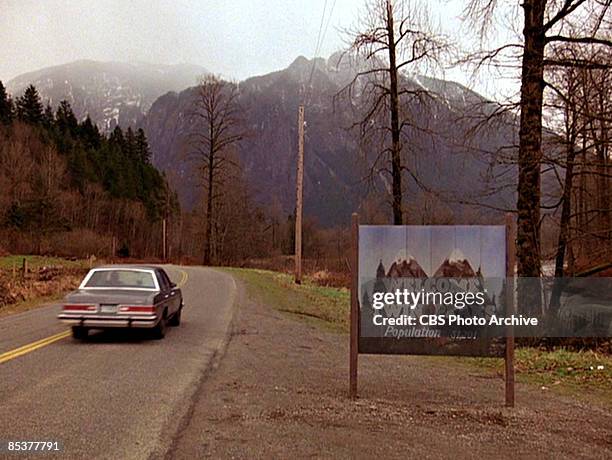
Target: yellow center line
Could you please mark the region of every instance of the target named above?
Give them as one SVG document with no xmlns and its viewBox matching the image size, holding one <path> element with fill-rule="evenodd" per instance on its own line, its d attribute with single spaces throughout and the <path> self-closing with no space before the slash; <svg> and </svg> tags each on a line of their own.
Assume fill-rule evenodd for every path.
<svg viewBox="0 0 612 460">
<path fill-rule="evenodd" d="M 181 288 L 184 286 L 188 279 L 188 275 L 186 271 L 182 270 L 178 269 L 181 273 L 181 280 L 178 284 L 178 287 Z"/>
<path fill-rule="evenodd" d="M 68 337 L 71 335 L 70 329 L 62 332 L 39 340 L 1 354 L 0 355 L 0 364 L 11 360 L 58 341 Z M 183 270 L 180 270 L 181 274 L 181 280 L 178 284 L 179 289 L 185 285 L 189 277 L 187 272 Z"/>
<path fill-rule="evenodd" d="M 70 336 L 72 331 L 67 330 L 60 333 L 54 335 L 31 343 L 9 351 L 2 354 L 0 354 L 0 364 L 8 361 L 31 352 L 35 350 L 46 346 Z"/>
</svg>

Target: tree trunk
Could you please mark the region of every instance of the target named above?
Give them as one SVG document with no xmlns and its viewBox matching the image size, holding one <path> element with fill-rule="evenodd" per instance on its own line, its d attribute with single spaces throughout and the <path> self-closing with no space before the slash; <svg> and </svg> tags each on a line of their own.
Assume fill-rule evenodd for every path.
<svg viewBox="0 0 612 460">
<path fill-rule="evenodd" d="M 388 41 L 389 62 L 390 92 L 391 127 L 392 143 L 391 156 L 392 170 L 393 220 L 395 225 L 403 225 L 402 200 L 402 169 L 399 116 L 399 102 L 395 38 L 392 2 L 387 0 L 387 16 L 386 20 Z"/>
<path fill-rule="evenodd" d="M 204 265 L 210 265 L 211 261 L 212 237 L 213 203 L 213 194 L 214 190 L 213 186 L 214 170 L 213 168 L 214 164 L 214 157 L 212 152 L 208 159 L 209 160 L 208 171 L 208 189 L 206 219 L 205 250 L 204 248 Z"/>
<path fill-rule="evenodd" d="M 543 25 L 546 0 L 525 0 L 523 4 L 524 14 L 524 49 L 522 62 L 519 145 L 518 173 L 517 224 L 517 253 L 518 275 L 522 277 L 540 277 L 540 243 L 539 232 L 540 210 L 540 168 L 542 153 L 542 112 L 544 81 L 543 79 L 545 36 Z M 520 312 L 537 312 L 541 310 L 541 298 L 531 289 L 518 289 L 518 299 Z"/>
</svg>

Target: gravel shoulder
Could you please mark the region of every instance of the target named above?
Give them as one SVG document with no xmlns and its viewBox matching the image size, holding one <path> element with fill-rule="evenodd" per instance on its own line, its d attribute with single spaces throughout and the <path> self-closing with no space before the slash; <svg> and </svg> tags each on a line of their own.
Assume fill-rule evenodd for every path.
<svg viewBox="0 0 612 460">
<path fill-rule="evenodd" d="M 348 336 L 329 332 L 259 302 L 244 298 L 234 319 L 234 334 L 219 365 L 200 386 L 190 414 L 167 457 L 174 458 L 307 458 L 405 458 L 415 456 L 426 458 L 560 458 L 612 458 L 612 414 L 608 407 L 544 391 L 532 385 L 517 384 L 516 409 L 503 408 L 503 380 L 493 374 L 449 364 L 445 359 L 410 356 L 360 356 L 359 379 L 359 398 L 353 401 L 348 398 Z"/>
</svg>

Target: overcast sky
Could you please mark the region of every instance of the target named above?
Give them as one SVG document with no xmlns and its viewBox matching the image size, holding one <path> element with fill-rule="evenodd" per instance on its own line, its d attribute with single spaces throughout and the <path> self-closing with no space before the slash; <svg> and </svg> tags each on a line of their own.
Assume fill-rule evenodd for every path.
<svg viewBox="0 0 612 460">
<path fill-rule="evenodd" d="M 300 55 L 311 58 L 314 53 L 323 10 L 326 6 L 325 22 L 329 23 L 319 54 L 326 57 L 344 46 L 343 36 L 338 30 L 354 25 L 363 4 L 362 0 L 233 0 L 229 1 L 201 0 L 0 0 L 0 80 L 6 81 L 24 72 L 81 59 L 131 61 L 171 64 L 180 63 L 193 63 L 230 78 L 240 79 L 284 68 Z M 464 2 L 460 0 L 433 0 L 428 2 L 432 18 L 448 33 L 461 38 L 459 15 Z M 496 98 L 497 88 L 513 88 L 513 84 L 497 76 L 473 80 L 469 73 L 457 69 L 448 71 L 446 77 L 468 85 L 483 93 Z M 333 5 L 333 15 L 328 16 Z"/>
</svg>

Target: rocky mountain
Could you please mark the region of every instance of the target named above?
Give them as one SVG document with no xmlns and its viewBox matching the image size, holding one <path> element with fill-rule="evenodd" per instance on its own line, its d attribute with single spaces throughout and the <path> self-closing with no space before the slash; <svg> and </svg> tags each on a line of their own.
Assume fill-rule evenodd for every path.
<svg viewBox="0 0 612 460">
<path fill-rule="evenodd" d="M 433 275 L 433 277 L 442 277 L 446 278 L 463 277 L 469 277 L 473 278 L 476 277 L 476 273 L 471 266 L 469 262 L 461 250 L 456 247 L 447 258 L 443 262 Z"/>
<path fill-rule="evenodd" d="M 267 203 L 279 204 L 285 214 L 292 212 L 294 204 L 297 145 L 297 112 L 311 69 L 310 61 L 299 57 L 290 67 L 282 71 L 247 79 L 239 84 L 240 102 L 244 110 L 244 125 L 248 135 L 241 145 L 239 154 L 242 168 L 254 194 Z M 343 222 L 363 197 L 364 187 L 359 182 L 358 166 L 355 155 L 356 145 L 353 135 L 343 128 L 348 122 L 345 113 L 333 114 L 332 99 L 338 87 L 325 72 L 317 71 L 313 77 L 313 91 L 306 111 L 305 148 L 304 210 L 306 215 L 317 217 L 324 224 Z M 196 88 L 190 88 L 178 93 L 169 93 L 161 97 L 154 103 L 142 124 L 151 143 L 154 163 L 163 169 L 174 171 L 168 177 L 177 184 L 181 201 L 188 206 L 194 202 L 198 178 L 195 174 L 195 165 L 184 159 L 190 148 L 188 138 L 190 128 L 189 113 L 192 109 Z"/>
<path fill-rule="evenodd" d="M 326 59 L 317 58 L 314 62 L 300 56 L 286 69 L 245 80 L 239 84 L 240 101 L 249 135 L 241 145 L 239 155 L 242 167 L 253 191 L 260 201 L 277 205 L 287 214 L 293 212 L 297 142 L 297 106 L 305 100 L 305 215 L 315 217 L 324 225 L 345 224 L 362 203 L 370 185 L 379 190 L 390 187 L 386 175 L 376 171 L 369 182 L 364 181 L 368 171 L 364 155 L 371 159 L 374 152 L 360 142 L 359 133 L 348 128 L 363 111 L 358 95 L 351 101 L 342 101 L 334 97 L 355 75 L 355 68 L 338 61 L 338 55 Z M 458 215 L 476 211 L 468 203 L 474 196 L 494 207 L 511 207 L 514 193 L 501 179 L 512 182 L 514 175 L 507 167 L 497 165 L 491 153 L 514 142 L 515 126 L 511 120 L 492 129 L 472 134 L 481 114 L 493 111 L 496 105 L 457 83 L 406 74 L 402 78 L 402 87 L 427 90 L 431 94 L 426 103 L 414 102 L 402 108 L 415 121 L 415 126 L 405 129 L 406 172 L 405 176 L 406 202 L 414 218 L 424 210 L 434 215 L 446 196 L 456 201 L 445 205 L 445 212 Z M 178 189 L 181 201 L 189 207 L 195 202 L 198 181 L 195 165 L 184 159 L 191 148 L 187 140 L 190 129 L 189 112 L 193 109 L 195 87 L 168 93 L 155 101 L 142 123 L 152 146 L 154 163 L 165 170 Z M 390 206 L 379 203 L 385 213 Z"/>
<path fill-rule="evenodd" d="M 70 63 L 46 68 L 20 75 L 7 83 L 8 91 L 18 97 L 29 84 L 35 84 L 44 102 L 50 102 L 54 107 L 63 99 L 69 100 L 77 117 L 82 118 L 89 114 L 93 121 L 104 131 L 108 132 L 118 125 L 125 126 L 137 124 L 158 97 L 169 91 L 178 91 L 195 84 L 198 78 L 208 72 L 202 67 L 188 64 L 174 65 L 157 65 L 140 63 L 132 64 L 117 62 L 102 62 L 87 60 L 81 60 Z"/>
</svg>

